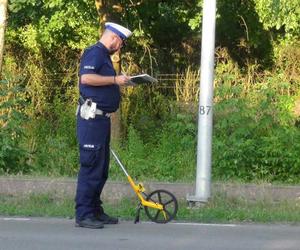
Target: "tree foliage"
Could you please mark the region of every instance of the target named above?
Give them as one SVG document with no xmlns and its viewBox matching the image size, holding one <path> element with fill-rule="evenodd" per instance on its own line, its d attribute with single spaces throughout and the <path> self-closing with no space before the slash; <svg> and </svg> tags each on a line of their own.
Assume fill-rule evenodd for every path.
<svg viewBox="0 0 300 250">
<path fill-rule="evenodd" d="M 97 40 L 99 26 L 96 9 L 93 1 L 87 0 L 73 1 L 55 0 L 32 0 L 28 1 L 18 0 L 11 0 L 9 7 L 10 11 L 9 20 L 9 29 L 7 35 L 9 44 L 12 44 L 19 48 L 23 48 L 31 53 L 39 55 L 46 52 L 50 53 L 63 48 L 70 50 L 75 50 L 80 51 Z M 155 67 L 155 58 L 163 59 L 158 54 L 169 54 L 173 60 L 179 62 L 180 49 L 183 51 L 185 41 L 189 39 L 191 31 L 188 24 L 195 11 L 193 7 L 195 1 L 142 1 L 135 4 L 128 0 L 119 1 L 121 10 L 109 16 L 113 21 L 117 19 L 122 23 L 130 27 L 134 32 L 130 49 L 135 48 L 135 59 L 138 58 L 135 62 L 140 68 L 147 68 Z M 115 11 L 112 7 L 111 11 Z"/>
<path fill-rule="evenodd" d="M 11 0 L 9 7 L 10 12 L 9 19 L 9 28 L 8 36 L 10 42 L 18 43 L 19 46 L 22 45 L 27 49 L 35 53 L 40 53 L 44 50 L 49 52 L 58 48 L 65 47 L 72 49 L 82 49 L 94 41 L 97 36 L 97 14 L 94 7 L 94 2 L 87 0 L 73 0 L 69 1 L 59 0 Z"/>
<path fill-rule="evenodd" d="M 300 36 L 300 2 L 297 0 L 256 0 L 256 9 L 259 15 L 261 21 L 265 29 L 274 30 L 282 36 L 287 36 L 288 39 L 299 38 Z"/>
<path fill-rule="evenodd" d="M 146 0 L 134 2 L 129 0 L 103 1 L 103 11 L 108 21 L 118 21 L 131 28 L 134 32 L 129 45 L 129 52 L 125 54 L 129 64 L 134 64 L 137 71 L 163 71 L 182 70 L 189 64 L 198 64 L 199 60 L 200 37 L 203 0 L 168 1 Z M 9 6 L 9 26 L 7 34 L 9 44 L 18 49 L 25 49 L 31 53 L 38 55 L 45 53 L 49 56 L 63 49 L 77 51 L 77 53 L 97 40 L 99 27 L 98 16 L 94 1 L 88 0 L 71 1 L 59 0 L 11 0 Z M 300 3 L 296 0 L 285 1 L 275 0 L 219 0 L 217 8 L 217 46 L 229 48 L 231 55 L 240 65 L 244 66 L 250 61 L 257 61 L 263 65 L 269 65 L 273 58 L 272 43 L 274 39 L 294 41 L 300 37 Z"/>
</svg>

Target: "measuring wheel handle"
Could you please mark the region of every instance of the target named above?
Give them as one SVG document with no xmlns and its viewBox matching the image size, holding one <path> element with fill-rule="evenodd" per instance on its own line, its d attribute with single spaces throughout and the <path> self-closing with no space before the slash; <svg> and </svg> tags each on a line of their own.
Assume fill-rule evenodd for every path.
<svg viewBox="0 0 300 250">
<path fill-rule="evenodd" d="M 156 190 L 150 193 L 146 198 L 146 200 L 152 202 L 160 204 L 163 206 L 163 210 L 159 209 L 153 208 L 146 206 L 144 207 L 147 217 L 152 221 L 158 223 L 167 223 L 175 218 L 176 215 L 178 210 L 178 203 L 176 197 L 170 192 L 166 190 L 160 189 L 161 190 Z"/>
</svg>

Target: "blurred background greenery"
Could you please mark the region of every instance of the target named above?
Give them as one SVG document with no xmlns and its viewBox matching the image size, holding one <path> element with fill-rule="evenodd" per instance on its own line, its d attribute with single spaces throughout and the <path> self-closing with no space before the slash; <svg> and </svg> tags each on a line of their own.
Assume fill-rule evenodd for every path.
<svg viewBox="0 0 300 250">
<path fill-rule="evenodd" d="M 56 176 L 75 176 L 79 167 L 77 150 L 75 112 L 78 96 L 78 65 L 83 49 L 97 41 L 100 15 L 100 27 L 107 20 L 119 22 L 135 31 L 122 55 L 122 68 L 127 74 L 148 73 L 160 80 L 156 85 L 122 89 L 123 101 L 116 121 L 119 133 L 113 139 L 113 147 L 117 150 L 132 176 L 142 179 L 168 181 L 194 181 L 196 161 L 197 113 L 198 109 L 202 0 L 171 1 L 147 0 L 133 1 L 127 0 L 103 2 L 98 11 L 93 0 L 10 0 L 5 42 L 5 50 L 0 91 L 0 174 L 22 174 Z M 236 180 L 246 182 L 255 182 L 259 181 L 289 183 L 300 183 L 300 46 L 300 2 L 296 0 L 283 1 L 271 0 L 219 0 L 217 11 L 216 55 L 214 107 L 213 158 L 212 174 L 214 180 Z M 111 177 L 115 179 L 125 178 L 117 167 L 111 167 Z"/>
</svg>

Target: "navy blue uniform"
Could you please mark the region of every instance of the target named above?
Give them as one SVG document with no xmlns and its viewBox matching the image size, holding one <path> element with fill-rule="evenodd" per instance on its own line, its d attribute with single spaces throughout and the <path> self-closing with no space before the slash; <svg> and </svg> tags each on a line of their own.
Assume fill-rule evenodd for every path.
<svg viewBox="0 0 300 250">
<path fill-rule="evenodd" d="M 86 120 L 81 118 L 79 113 L 77 116 L 77 136 L 79 144 L 80 160 L 80 168 L 78 178 L 77 188 L 75 202 L 76 200 L 76 218 L 80 220 L 86 218 L 92 217 L 97 213 L 101 212 L 101 203 L 100 196 L 104 185 L 108 177 L 109 160 L 110 152 L 109 146 L 110 140 L 111 123 L 110 118 L 98 115 L 93 119 Z M 84 74 L 98 74 L 104 76 L 115 76 L 116 74 L 108 51 L 102 43 L 99 42 L 85 50 L 81 58 L 79 77 Z M 101 86 L 92 86 L 79 82 L 80 93 L 84 99 L 90 98 L 97 103 L 97 108 L 108 113 L 114 112 L 118 109 L 120 101 L 120 90 L 117 84 Z"/>
</svg>

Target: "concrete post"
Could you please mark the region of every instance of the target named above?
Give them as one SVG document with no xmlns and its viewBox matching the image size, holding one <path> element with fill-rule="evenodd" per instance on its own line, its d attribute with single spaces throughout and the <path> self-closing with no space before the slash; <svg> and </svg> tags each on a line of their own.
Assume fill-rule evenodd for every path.
<svg viewBox="0 0 300 250">
<path fill-rule="evenodd" d="M 216 9 L 216 0 L 204 0 L 203 10 L 202 31 L 201 65 L 200 88 L 199 108 L 198 117 L 198 131 L 197 154 L 197 165 L 196 186 L 195 195 L 188 195 L 187 200 L 192 203 L 199 202 L 207 202 L 211 195 L 211 170 L 212 148 L 213 107 L 213 92 L 214 70 L 215 35 Z"/>
</svg>

